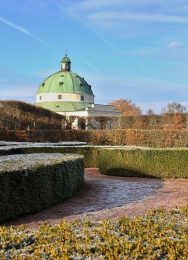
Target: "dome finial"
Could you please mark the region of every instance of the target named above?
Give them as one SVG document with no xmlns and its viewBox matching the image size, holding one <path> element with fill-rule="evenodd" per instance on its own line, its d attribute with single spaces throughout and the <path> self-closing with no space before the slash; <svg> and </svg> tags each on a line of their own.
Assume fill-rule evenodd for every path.
<svg viewBox="0 0 188 260">
<path fill-rule="evenodd" d="M 71 62 L 69 58 L 67 56 L 67 51 L 69 50 L 66 50 L 66 53 L 64 58 L 62 59 L 61 64 L 61 71 L 70 71 L 71 69 Z"/>
</svg>

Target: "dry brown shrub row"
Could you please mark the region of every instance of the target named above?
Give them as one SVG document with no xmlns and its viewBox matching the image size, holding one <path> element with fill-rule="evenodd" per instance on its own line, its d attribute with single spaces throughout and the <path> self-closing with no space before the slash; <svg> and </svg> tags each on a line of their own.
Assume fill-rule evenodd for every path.
<svg viewBox="0 0 188 260">
<path fill-rule="evenodd" d="M 183 130 L 179 131 L 175 131 L 169 130 L 170 131 L 156 130 L 147 130 L 131 129 L 126 130 L 104 130 L 86 131 L 82 131 L 82 139 L 79 141 L 84 141 L 89 144 L 102 145 L 127 145 L 138 146 L 159 147 L 184 147 L 188 146 L 188 132 Z"/>
<path fill-rule="evenodd" d="M 183 130 L 187 129 L 188 123 L 188 114 L 183 113 L 179 114 L 175 113 L 175 114 L 154 115 L 150 115 L 130 116 L 122 116 L 114 118 L 111 119 L 111 128 L 114 129 L 143 129 L 152 130 L 150 129 L 157 130 Z"/>
<path fill-rule="evenodd" d="M 4 130 L 0 131 L 0 141 L 6 141 L 25 142 L 50 142 L 69 141 L 73 141 L 80 140 L 82 131 L 78 130 L 64 130 L 66 131 L 58 130 L 50 130 L 52 131 L 46 130 L 30 130 L 32 131 L 24 130 Z"/>
<path fill-rule="evenodd" d="M 38 142 L 52 142 L 71 141 L 75 141 L 86 142 L 92 145 L 134 145 L 138 146 L 159 147 L 188 147 L 188 131 L 174 131 L 152 130 L 146 130 L 130 129 L 128 130 L 73 130 L 43 131 L 24 131 L 26 130 L 18 131 L 20 130 L 12 131 L 0 131 L 0 140 L 3 141 Z"/>
<path fill-rule="evenodd" d="M 84 128 L 92 129 L 144 129 L 151 130 L 149 129 L 162 130 L 186 130 L 188 126 L 188 114 L 184 113 L 177 114 L 151 115 L 126 116 L 112 117 L 101 117 L 101 116 L 85 118 L 78 118 L 76 116 L 68 117 L 61 115 L 40 107 L 37 107 L 34 105 L 20 101 L 10 100 L 0 100 L 0 130 L 50 130 L 73 129 L 74 127 L 74 122 L 78 119 L 78 129 L 86 129 Z"/>
<path fill-rule="evenodd" d="M 34 130 L 40 129 L 51 130 L 49 129 L 57 130 L 62 128 L 62 123 L 67 120 L 64 116 L 57 114 L 49 110 L 45 109 L 41 107 L 37 107 L 31 104 L 25 102 L 13 100 L 0 100 L 0 130 L 27 130 L 25 129 Z"/>
<path fill-rule="evenodd" d="M 134 129 L 157 130 L 186 130 L 188 126 L 188 114 L 182 113 L 178 113 L 180 114 L 174 113 L 176 114 L 151 115 L 145 115 L 131 116 L 101 117 L 90 117 L 86 119 L 82 118 L 87 122 L 85 125 L 89 129 Z"/>
</svg>

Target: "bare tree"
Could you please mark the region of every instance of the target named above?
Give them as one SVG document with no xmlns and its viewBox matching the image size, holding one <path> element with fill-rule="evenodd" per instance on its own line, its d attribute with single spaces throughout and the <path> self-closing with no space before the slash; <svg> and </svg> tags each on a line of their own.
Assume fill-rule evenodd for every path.
<svg viewBox="0 0 188 260">
<path fill-rule="evenodd" d="M 148 112 L 147 110 L 146 115 L 155 115 L 155 113 L 152 109 L 148 109 Z"/>
<path fill-rule="evenodd" d="M 186 107 L 185 107 L 179 103 L 175 102 L 173 102 L 168 104 L 167 103 L 167 107 L 163 107 L 161 110 L 161 114 L 170 113 L 182 113 L 186 112 Z"/>
</svg>

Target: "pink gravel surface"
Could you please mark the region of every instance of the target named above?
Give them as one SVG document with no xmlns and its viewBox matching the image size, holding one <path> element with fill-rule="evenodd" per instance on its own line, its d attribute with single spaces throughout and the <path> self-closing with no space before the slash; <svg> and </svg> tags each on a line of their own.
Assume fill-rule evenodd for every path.
<svg viewBox="0 0 188 260">
<path fill-rule="evenodd" d="M 68 221 L 72 221 L 76 219 L 82 219 L 89 218 L 94 221 L 98 221 L 102 219 L 109 218 L 114 221 L 118 218 L 124 215 L 131 216 L 144 214 L 149 210 L 156 208 L 163 207 L 167 209 L 175 208 L 177 206 L 185 206 L 188 202 L 188 180 L 176 179 L 164 179 L 115 177 L 103 175 L 99 173 L 97 168 L 88 169 L 85 169 L 85 185 L 82 190 L 69 199 L 57 205 L 41 211 L 37 213 L 20 217 L 15 220 L 4 223 L 2 224 L 8 227 L 11 225 L 18 226 L 24 224 L 26 228 L 35 228 L 44 222 L 55 224 L 66 219 Z"/>
</svg>

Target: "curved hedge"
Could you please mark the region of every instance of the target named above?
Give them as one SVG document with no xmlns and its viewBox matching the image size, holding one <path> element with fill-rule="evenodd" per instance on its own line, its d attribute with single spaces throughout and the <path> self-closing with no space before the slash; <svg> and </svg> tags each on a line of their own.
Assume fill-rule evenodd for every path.
<svg viewBox="0 0 188 260">
<path fill-rule="evenodd" d="M 99 150 L 104 148 L 101 146 L 87 146 L 89 145 L 81 146 L 76 146 L 69 145 L 65 146 L 61 146 L 57 143 L 58 144 L 50 144 L 46 143 L 46 144 L 42 143 L 41 147 L 39 142 L 38 144 L 31 143 L 29 146 L 28 142 L 27 145 L 16 145 L 16 144 L 5 147 L 0 147 L 0 156 L 16 154 L 21 154 L 42 153 L 70 153 L 79 154 L 84 156 L 84 164 L 85 168 L 97 168 L 98 166 L 98 154 Z"/>
<path fill-rule="evenodd" d="M 136 146 L 90 146 L 86 145 L 80 146 L 61 146 L 61 144 L 47 144 L 43 143 L 24 145 L 15 145 L 4 147 L 0 147 L 0 155 L 17 154 L 44 153 L 76 153 L 84 156 L 84 168 L 99 168 L 100 173 L 109 175 L 137 177 L 145 177 L 168 178 L 188 178 L 188 166 L 187 162 L 188 154 L 188 148 L 156 148 Z"/>
<path fill-rule="evenodd" d="M 166 149 L 144 148 L 129 147 L 127 148 L 109 148 L 103 149 L 99 151 L 99 169 L 100 173 L 108 175 L 130 177 L 143 177 L 166 178 L 181 178 L 188 179 L 188 165 L 187 161 L 188 157 L 188 149 Z"/>
<path fill-rule="evenodd" d="M 15 218 L 23 214 L 29 214 L 58 203 L 70 197 L 82 187 L 84 183 L 84 169 L 83 156 L 72 154 L 59 154 L 55 153 L 53 154 L 26 154 L 3 156 L 0 157 L 0 222 L 13 218 Z"/>
</svg>

